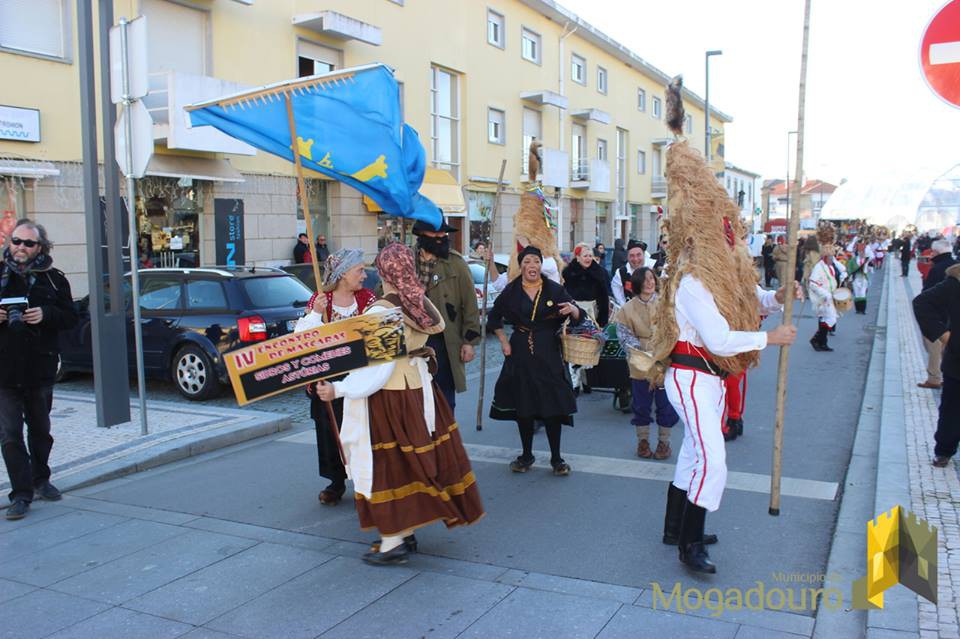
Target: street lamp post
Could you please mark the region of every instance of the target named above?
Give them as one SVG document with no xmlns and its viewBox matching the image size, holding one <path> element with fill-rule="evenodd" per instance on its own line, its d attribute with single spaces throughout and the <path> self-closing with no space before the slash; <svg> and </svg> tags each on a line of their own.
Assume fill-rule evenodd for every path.
<svg viewBox="0 0 960 639">
<path fill-rule="evenodd" d="M 711 158 L 710 137 L 711 139 L 710 116 L 709 87 L 709 61 L 711 56 L 722 55 L 722 50 L 708 50 L 705 54 L 705 109 L 705 157 L 709 165 Z"/>
<path fill-rule="evenodd" d="M 787 178 L 785 183 L 786 193 L 786 219 L 789 220 L 790 216 L 790 182 L 791 184 L 790 175 L 790 136 L 799 133 L 795 130 L 793 131 L 788 131 L 787 136 Z"/>
</svg>

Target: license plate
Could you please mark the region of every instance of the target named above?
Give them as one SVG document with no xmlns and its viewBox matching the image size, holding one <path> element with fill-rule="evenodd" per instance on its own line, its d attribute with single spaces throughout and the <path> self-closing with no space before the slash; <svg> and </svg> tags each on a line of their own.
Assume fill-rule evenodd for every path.
<svg viewBox="0 0 960 639">
<path fill-rule="evenodd" d="M 293 332 L 297 323 L 297 320 L 288 320 L 286 323 L 287 331 L 289 332 Z"/>
</svg>

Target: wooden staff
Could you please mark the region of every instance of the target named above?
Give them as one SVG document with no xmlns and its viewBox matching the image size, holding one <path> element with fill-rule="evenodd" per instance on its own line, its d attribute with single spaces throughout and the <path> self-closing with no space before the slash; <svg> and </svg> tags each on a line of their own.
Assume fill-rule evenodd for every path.
<svg viewBox="0 0 960 639">
<path fill-rule="evenodd" d="M 292 149 L 297 176 L 298 191 L 302 209 L 304 213 L 309 239 L 309 248 L 312 259 L 312 268 L 315 281 L 315 290 L 318 294 L 323 295 L 318 259 L 311 218 L 300 156 L 296 126 L 291 96 L 287 95 L 285 99 L 289 125 Z M 331 402 L 325 402 L 330 422 L 331 430 L 342 459 L 345 463 L 345 458 L 339 436 L 339 425 Z"/>
<path fill-rule="evenodd" d="M 503 159 L 501 164 L 494 204 L 491 214 L 491 231 L 486 254 L 483 259 L 490 263 L 485 264 L 483 286 L 483 304 L 481 308 L 481 344 L 480 365 L 481 371 L 477 412 L 476 431 L 482 431 L 482 414 L 484 402 L 485 384 L 486 339 L 486 312 L 489 278 L 489 269 L 491 263 L 495 264 L 494 259 L 494 242 L 493 238 L 495 233 L 497 215 L 500 205 L 504 174 L 507 161 Z"/>
<path fill-rule="evenodd" d="M 790 248 L 787 263 L 786 282 L 782 283 L 785 295 L 783 321 L 785 325 L 792 322 L 792 318 L 799 220 L 800 185 L 803 173 L 804 126 L 805 120 L 805 98 L 811 0 L 805 0 L 801 68 L 800 72 L 797 141 L 796 177 L 794 181 L 794 199 L 795 205 L 790 217 L 788 229 L 788 244 Z M 771 482 L 769 512 L 773 516 L 778 516 L 780 512 L 783 434 L 789 353 L 789 346 L 781 346 L 779 359 Z"/>
</svg>

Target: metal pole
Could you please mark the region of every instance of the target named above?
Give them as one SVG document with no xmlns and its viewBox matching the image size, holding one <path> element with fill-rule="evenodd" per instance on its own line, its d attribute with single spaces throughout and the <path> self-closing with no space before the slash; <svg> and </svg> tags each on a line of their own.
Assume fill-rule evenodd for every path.
<svg viewBox="0 0 960 639">
<path fill-rule="evenodd" d="M 769 514 L 777 517 L 780 513 L 783 436 L 789 355 L 789 346 L 781 346 L 780 353 L 776 401 L 776 411 L 771 479 Z M 796 201 L 799 202 L 803 165 L 806 77 L 807 69 L 811 0 L 805 0 L 799 95 L 797 136 Z M 789 219 L 788 236 L 788 244 L 790 248 L 788 255 L 783 323 L 787 324 L 792 322 L 793 296 L 796 262 L 796 246 L 799 224 L 799 206 L 795 206 L 794 211 Z"/>
<path fill-rule="evenodd" d="M 705 149 L 704 156 L 709 167 L 711 161 L 710 140 L 711 135 L 710 128 L 710 114 L 709 91 L 709 67 L 710 51 L 705 53 Z"/>
<path fill-rule="evenodd" d="M 134 168 L 133 163 L 133 126 L 131 106 L 135 100 L 130 97 L 129 80 L 127 28 L 129 23 L 124 17 L 119 20 L 120 27 L 123 98 L 123 103 L 126 110 L 126 161 L 127 165 L 126 182 L 127 202 L 129 226 L 129 250 L 131 266 L 131 284 L 137 371 L 137 378 L 141 431 L 141 435 L 148 435 L 147 410 L 145 392 L 143 343 L 140 302 L 138 229 L 136 217 Z"/>
</svg>

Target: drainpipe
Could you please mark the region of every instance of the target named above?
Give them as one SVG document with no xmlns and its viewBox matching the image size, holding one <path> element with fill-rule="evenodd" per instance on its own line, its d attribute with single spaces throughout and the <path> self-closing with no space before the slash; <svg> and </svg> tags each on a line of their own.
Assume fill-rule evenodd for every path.
<svg viewBox="0 0 960 639">
<path fill-rule="evenodd" d="M 565 96 L 565 62 L 564 43 L 565 39 L 572 35 L 578 30 L 578 26 L 574 25 L 573 29 L 569 30 L 570 24 L 568 20 L 564 25 L 564 29 L 559 39 L 558 53 L 559 57 L 559 61 L 558 68 L 559 72 L 558 85 L 558 92 L 560 96 Z M 562 249 L 563 241 L 563 222 L 561 192 L 561 188 L 555 188 L 555 194 L 557 209 L 557 232 L 558 248 Z M 562 153 L 565 149 L 564 120 L 563 109 L 558 109 L 558 123 L 559 149 Z M 565 168 L 569 171 L 570 165 Z"/>
</svg>

